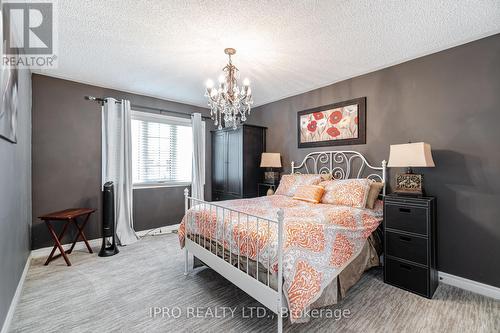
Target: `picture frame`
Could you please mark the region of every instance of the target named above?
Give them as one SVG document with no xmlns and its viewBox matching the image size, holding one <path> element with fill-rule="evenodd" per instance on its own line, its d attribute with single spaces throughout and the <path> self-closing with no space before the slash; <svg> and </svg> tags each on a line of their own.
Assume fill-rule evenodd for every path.
<svg viewBox="0 0 500 333">
<path fill-rule="evenodd" d="M 366 97 L 357 98 L 302 111 L 297 113 L 297 138 L 298 148 L 304 148 L 336 146 L 366 144 Z"/>
<path fill-rule="evenodd" d="M 17 143 L 17 128 L 18 106 L 19 102 L 18 97 L 19 73 L 19 69 L 1 65 L 0 68 L 0 139 L 3 139 L 11 143 Z M 0 48 L 0 55 L 4 57 L 4 49 L 7 42 L 4 33 L 4 29 L 0 29 L 0 37 L 2 41 Z M 0 8 L 2 8 L 1 16 L 5 15 L 3 8 L 3 1 L 0 0 Z M 1 21 L 6 22 L 4 16 Z"/>
</svg>

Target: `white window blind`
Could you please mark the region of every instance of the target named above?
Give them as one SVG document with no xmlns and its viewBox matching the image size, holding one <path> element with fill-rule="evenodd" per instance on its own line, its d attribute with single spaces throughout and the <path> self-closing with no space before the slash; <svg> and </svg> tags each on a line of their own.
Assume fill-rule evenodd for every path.
<svg viewBox="0 0 500 333">
<path fill-rule="evenodd" d="M 192 172 L 192 135 L 191 120 L 187 119 L 142 112 L 132 111 L 132 155 L 133 181 L 134 185 L 145 186 L 150 185 L 154 186 L 169 185 L 184 185 L 191 182 Z"/>
</svg>

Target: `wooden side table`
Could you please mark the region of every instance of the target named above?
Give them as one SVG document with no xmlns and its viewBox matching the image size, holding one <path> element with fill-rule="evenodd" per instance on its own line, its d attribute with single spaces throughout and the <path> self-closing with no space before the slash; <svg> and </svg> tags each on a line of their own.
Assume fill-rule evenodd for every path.
<svg viewBox="0 0 500 333">
<path fill-rule="evenodd" d="M 54 245 L 51 252 L 44 265 L 48 265 L 53 260 L 61 256 L 63 257 L 67 265 L 71 267 L 71 263 L 66 255 L 71 253 L 75 246 L 77 241 L 81 238 L 84 242 L 90 254 L 93 252 L 84 234 L 83 230 L 89 219 L 90 215 L 96 211 L 96 209 L 88 208 L 76 208 L 74 209 L 68 209 L 61 211 L 51 213 L 38 217 L 44 221 L 54 241 Z M 60 243 L 70 224 L 74 224 L 78 232 L 70 248 L 66 252 Z M 59 221 L 65 222 L 64 223 L 61 233 L 57 235 L 50 221 L 54 222 Z M 83 222 L 79 225 L 77 222 L 77 217 L 83 217 Z M 59 248 L 60 254 L 54 256 L 55 250 Z"/>
</svg>

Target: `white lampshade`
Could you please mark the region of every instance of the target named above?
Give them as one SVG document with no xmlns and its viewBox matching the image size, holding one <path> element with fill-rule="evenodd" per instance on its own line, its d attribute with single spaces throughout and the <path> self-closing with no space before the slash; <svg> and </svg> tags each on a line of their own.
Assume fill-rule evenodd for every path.
<svg viewBox="0 0 500 333">
<path fill-rule="evenodd" d="M 422 142 L 414 143 L 392 145 L 390 147 L 390 154 L 388 163 L 387 167 L 434 167 L 435 165 L 432 156 L 431 147 L 429 144 Z"/>
<path fill-rule="evenodd" d="M 280 153 L 262 153 L 260 168 L 261 167 L 281 168 L 282 166 Z"/>
</svg>

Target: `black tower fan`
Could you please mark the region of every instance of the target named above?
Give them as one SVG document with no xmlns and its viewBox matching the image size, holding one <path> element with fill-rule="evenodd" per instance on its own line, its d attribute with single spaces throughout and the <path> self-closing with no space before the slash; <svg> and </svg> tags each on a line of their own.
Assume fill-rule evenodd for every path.
<svg viewBox="0 0 500 333">
<path fill-rule="evenodd" d="M 115 221 L 114 196 L 114 187 L 113 182 L 106 182 L 103 186 L 103 210 L 102 233 L 102 244 L 101 249 L 98 255 L 101 257 L 105 257 L 112 256 L 118 253 L 119 251 L 116 244 Z M 110 245 L 108 239 L 110 237 L 113 239 Z"/>
</svg>

